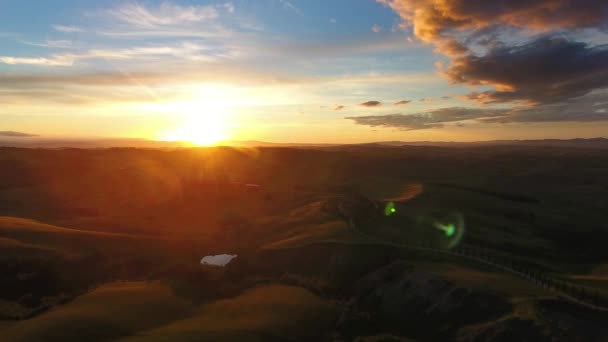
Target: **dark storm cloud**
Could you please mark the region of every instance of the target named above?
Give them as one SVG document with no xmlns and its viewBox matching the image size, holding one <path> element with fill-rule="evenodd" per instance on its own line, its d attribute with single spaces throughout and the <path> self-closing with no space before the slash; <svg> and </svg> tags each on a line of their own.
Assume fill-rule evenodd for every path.
<svg viewBox="0 0 608 342">
<path fill-rule="evenodd" d="M 20 132 L 12 131 L 0 131 L 0 137 L 14 137 L 19 138 L 32 137 L 36 137 L 37 135 Z"/>
<path fill-rule="evenodd" d="M 493 49 L 483 56 L 469 55 L 455 58 L 445 73 L 452 82 L 473 85 L 494 85 L 496 90 L 470 93 L 467 98 L 484 103 L 515 101 L 527 101 L 535 103 L 551 103 L 585 95 L 595 89 L 608 87 L 608 46 L 593 47 L 585 43 L 571 41 L 562 37 L 542 37 L 523 45 L 510 47 L 504 46 Z"/>
<path fill-rule="evenodd" d="M 368 107 L 377 107 L 382 106 L 382 103 L 379 101 L 375 101 L 376 100 L 372 101 L 368 101 L 360 104 L 361 106 Z"/>
<path fill-rule="evenodd" d="M 402 101 L 395 102 L 394 105 L 396 106 L 400 106 L 405 105 L 411 102 L 411 100 L 400 100 Z"/>
<path fill-rule="evenodd" d="M 568 101 L 608 87 L 608 47 L 577 40 L 572 37 L 590 37 L 608 32 L 608 1 L 586 0 L 508 0 L 490 1 L 464 0 L 376 0 L 393 8 L 413 30 L 416 37 L 435 46 L 437 50 L 450 58 L 450 62 L 442 72 L 453 82 L 475 86 L 486 86 L 491 90 L 478 90 L 468 95 L 468 99 L 484 103 L 524 102 L 536 106 Z M 557 121 L 561 114 L 555 113 Z M 594 118 L 596 114 L 587 113 Z"/>
<path fill-rule="evenodd" d="M 455 122 L 466 120 L 501 117 L 507 114 L 509 110 L 501 109 L 485 109 L 454 107 L 444 108 L 431 111 L 412 114 L 396 114 L 369 116 L 351 117 L 345 118 L 353 121 L 358 124 L 374 127 L 387 127 L 398 128 L 404 130 L 411 130 L 435 128 L 443 127 L 444 123 Z"/>
</svg>

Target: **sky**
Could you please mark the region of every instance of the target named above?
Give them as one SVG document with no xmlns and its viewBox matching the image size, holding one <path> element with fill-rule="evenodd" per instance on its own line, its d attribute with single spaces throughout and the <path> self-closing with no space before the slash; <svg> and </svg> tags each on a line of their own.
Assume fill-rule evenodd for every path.
<svg viewBox="0 0 608 342">
<path fill-rule="evenodd" d="M 204 145 L 226 140 L 249 140 L 304 143 L 351 143 L 381 141 L 477 141 L 481 140 L 608 137 L 608 2 L 600 0 L 517 0 L 507 1 L 449 0 L 331 0 L 87 1 L 83 0 L 29 1 L 0 0 L 0 137 L 7 139 L 50 138 L 141 138 L 159 140 L 187 140 Z"/>
</svg>

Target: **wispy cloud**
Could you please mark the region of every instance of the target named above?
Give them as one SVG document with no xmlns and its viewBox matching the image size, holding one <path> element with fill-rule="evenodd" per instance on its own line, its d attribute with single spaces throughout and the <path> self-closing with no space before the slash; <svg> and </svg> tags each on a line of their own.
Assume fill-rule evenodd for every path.
<svg viewBox="0 0 608 342">
<path fill-rule="evenodd" d="M 169 56 L 176 59 L 195 61 L 206 61 L 210 62 L 220 58 L 224 58 L 228 55 L 215 51 L 210 51 L 209 47 L 199 44 L 188 42 L 184 42 L 173 45 L 155 45 L 118 49 L 93 49 L 77 53 L 73 53 L 55 54 L 49 57 L 30 57 L 0 56 L 0 62 L 5 64 L 14 65 L 62 66 L 63 67 L 73 65 L 76 61 L 91 59 L 100 59 L 129 60 L 133 59 L 144 60 L 152 60 L 161 57 L 165 57 Z"/>
<path fill-rule="evenodd" d="M 218 17 L 218 12 L 215 6 L 202 6 L 198 5 L 186 6 L 181 6 L 167 2 L 163 2 L 158 8 L 149 8 L 136 2 L 124 4 L 108 11 L 109 15 L 124 23 L 134 27 L 149 28 L 187 23 L 209 21 Z"/>
<path fill-rule="evenodd" d="M 5 64 L 12 65 L 26 65 L 41 66 L 64 67 L 73 65 L 74 59 L 69 56 L 65 56 L 57 55 L 49 58 L 41 57 L 22 57 L 0 56 L 0 62 Z"/>
<path fill-rule="evenodd" d="M 19 138 L 32 137 L 36 137 L 37 135 L 20 132 L 14 131 L 0 131 L 0 137 L 10 137 Z"/>
<path fill-rule="evenodd" d="M 253 68 L 234 68 L 231 63 L 183 63 L 165 64 L 163 69 L 152 68 L 159 64 L 153 61 L 150 66 L 135 72 L 130 68 L 94 73 L 63 73 L 52 71 L 31 73 L 25 72 L 13 73 L 0 77 L 0 103 L 43 105 L 50 103 L 84 105 L 95 103 L 107 103 L 146 102 L 171 99 L 187 96 L 191 90 L 202 84 L 219 82 L 243 89 L 261 93 L 284 92 L 292 94 L 293 101 L 301 101 L 302 93 L 318 103 L 325 101 L 337 101 L 334 95 L 325 94 L 321 89 L 331 89 L 338 94 L 342 92 L 360 92 L 368 88 L 370 84 L 383 84 L 387 86 L 416 87 L 431 80 L 432 73 L 427 76 L 414 74 L 317 76 L 295 75 L 283 72 L 262 72 Z M 366 107 L 353 106 L 348 107 L 356 111 Z M 336 105 L 330 109 L 336 109 L 344 105 Z"/>
<path fill-rule="evenodd" d="M 395 106 L 399 106 L 406 105 L 412 101 L 410 100 L 402 100 L 394 103 Z"/>
<path fill-rule="evenodd" d="M 129 38 L 154 37 L 158 38 L 167 37 L 197 37 L 201 38 L 224 37 L 229 36 L 232 31 L 221 25 L 220 20 L 221 13 L 234 14 L 235 8 L 232 2 L 216 5 L 196 5 L 184 6 L 165 1 L 158 6 L 147 6 L 138 2 L 128 2 L 100 13 L 102 18 L 106 20 L 107 27 L 96 30 L 98 34 L 115 37 Z"/>
<path fill-rule="evenodd" d="M 224 25 L 223 18 L 234 12 L 234 5 L 230 2 L 213 5 L 180 5 L 168 2 L 155 5 L 145 2 L 126 2 L 109 9 L 93 12 L 95 26 L 85 28 L 90 32 L 110 38 L 119 38 L 139 43 L 145 39 L 149 45 L 125 47 L 125 41 L 114 45 L 110 39 L 103 39 L 99 42 L 85 45 L 65 40 L 49 40 L 42 42 L 27 42 L 28 44 L 55 49 L 71 48 L 70 53 L 41 54 L 36 56 L 12 55 L 0 56 L 0 63 L 15 65 L 26 65 L 52 67 L 75 65 L 84 60 L 99 59 L 142 61 L 157 60 L 163 55 L 167 63 L 186 60 L 199 61 L 238 60 L 240 56 L 260 60 L 278 59 L 310 62 L 311 58 L 352 58 L 356 55 L 374 54 L 380 51 L 393 51 L 404 49 L 405 45 L 400 37 L 354 39 L 338 42 L 314 43 L 272 39 L 263 34 L 253 33 L 249 30 Z M 55 25 L 55 29 L 70 30 L 81 29 L 77 27 Z M 291 8 L 292 2 L 281 2 L 281 6 Z M 167 43 L 170 38 L 179 43 Z M 83 50 L 86 45 L 95 47 Z"/>
<path fill-rule="evenodd" d="M 303 12 L 296 6 L 291 2 L 287 0 L 278 0 L 280 4 L 284 7 L 283 8 L 296 14 L 300 16 L 303 16 Z"/>
<path fill-rule="evenodd" d="M 66 40 L 47 40 L 43 42 L 30 42 L 24 41 L 23 43 L 28 45 L 44 47 L 51 48 L 57 48 L 61 49 L 72 48 L 73 46 L 72 41 Z"/>
<path fill-rule="evenodd" d="M 234 13 L 235 11 L 235 7 L 233 3 L 231 2 L 226 3 L 219 6 L 223 7 L 228 13 Z"/>
<path fill-rule="evenodd" d="M 310 76 L 297 76 L 281 73 L 271 73 L 245 69 L 235 69 L 230 66 L 219 63 L 214 63 L 207 67 L 197 63 L 193 65 L 172 65 L 167 72 L 156 70 L 139 71 L 128 73 L 128 78 L 136 79 L 140 82 L 156 86 L 210 82 L 220 80 L 231 83 L 245 86 L 258 85 L 306 85 L 317 88 L 352 89 L 366 86 L 370 84 L 399 85 L 409 84 L 414 85 L 437 81 L 430 75 L 403 74 L 377 75 Z M 81 86 L 105 86 L 112 87 L 125 84 L 126 76 L 123 72 L 112 71 L 108 72 L 77 74 L 37 73 L 33 74 L 21 73 L 6 75 L 0 78 L 0 89 L 12 89 L 16 87 L 26 89 L 55 89 L 61 93 L 63 87 L 70 86 L 77 88 Z"/>
<path fill-rule="evenodd" d="M 56 25 L 52 25 L 52 28 L 55 30 L 59 32 L 70 33 L 80 32 L 84 32 L 85 31 L 81 28 L 76 26 Z"/>
<path fill-rule="evenodd" d="M 297 58 L 305 57 L 307 58 L 320 56 L 324 58 L 329 57 L 352 57 L 358 55 L 370 54 L 371 55 L 389 51 L 399 51 L 407 48 L 406 44 L 402 38 L 397 36 L 389 36 L 385 37 L 368 37 L 353 39 L 345 39 L 341 41 L 337 41 L 317 43 L 290 41 L 275 41 L 265 49 L 266 52 L 273 53 L 278 53 L 282 55 Z"/>
<path fill-rule="evenodd" d="M 133 38 L 137 39 L 142 38 L 217 38 L 226 37 L 230 35 L 232 31 L 217 26 L 214 30 L 201 30 L 199 31 L 193 28 L 172 28 L 148 30 L 134 30 L 124 29 L 120 30 L 114 29 L 101 29 L 96 31 L 97 34 L 115 38 Z"/>
<path fill-rule="evenodd" d="M 381 33 L 383 30 L 381 26 L 377 24 L 374 24 L 371 29 L 373 31 L 371 32 L 377 33 Z"/>
</svg>

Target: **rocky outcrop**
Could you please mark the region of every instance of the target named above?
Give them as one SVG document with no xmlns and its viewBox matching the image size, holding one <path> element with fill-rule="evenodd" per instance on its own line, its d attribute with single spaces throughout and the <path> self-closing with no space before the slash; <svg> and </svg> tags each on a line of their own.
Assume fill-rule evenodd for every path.
<svg viewBox="0 0 608 342">
<path fill-rule="evenodd" d="M 512 317 L 500 320 L 479 326 L 472 327 L 464 329 L 464 332 L 454 339 L 460 342 L 483 342 L 487 341 L 498 342 L 525 341 L 533 342 L 550 341 L 559 341 L 559 339 L 552 338 L 542 331 L 542 327 L 537 324 L 533 321 Z"/>
<path fill-rule="evenodd" d="M 346 221 L 351 229 L 355 229 L 357 224 L 371 220 L 372 218 L 380 216 L 380 203 L 363 196 L 342 196 L 344 197 L 334 198 L 327 201 L 323 204 L 322 209 L 323 211 Z"/>
<path fill-rule="evenodd" d="M 477 292 L 467 288 L 461 288 L 433 274 L 414 270 L 402 261 L 396 261 L 359 280 L 354 286 L 355 297 L 341 319 L 345 331 L 356 331 L 360 333 L 379 331 L 387 331 L 406 334 L 408 336 L 419 338 L 435 338 L 446 337 L 451 334 L 454 327 L 498 318 L 512 311 L 512 306 L 506 299 L 494 295 Z"/>
</svg>

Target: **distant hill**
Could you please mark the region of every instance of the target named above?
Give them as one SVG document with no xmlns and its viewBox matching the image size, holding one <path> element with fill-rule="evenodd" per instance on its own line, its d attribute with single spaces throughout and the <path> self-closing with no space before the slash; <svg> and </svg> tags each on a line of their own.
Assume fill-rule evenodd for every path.
<svg viewBox="0 0 608 342">
<path fill-rule="evenodd" d="M 143 139 L 117 138 L 85 139 L 87 138 L 67 138 L 63 139 L 55 138 L 45 138 L 39 137 L 37 138 L 10 138 L 0 139 L 0 146 L 7 147 L 42 148 L 103 148 L 122 147 L 145 148 L 176 148 L 189 146 L 190 144 L 183 142 L 176 142 L 158 141 Z"/>
<path fill-rule="evenodd" d="M 463 147 L 484 146 L 502 146 L 563 147 L 608 148 L 608 138 L 592 138 L 586 139 L 578 138 L 574 139 L 505 140 L 461 142 L 441 141 L 416 141 L 412 142 L 402 141 L 385 141 L 364 143 L 346 144 L 306 143 L 282 143 L 248 140 L 234 140 L 223 142 L 217 145 L 240 147 L 306 147 L 317 148 L 343 146 L 357 146 L 376 147 L 391 146 L 395 147 L 412 146 Z M 185 148 L 192 147 L 192 143 L 180 141 L 158 141 L 145 139 L 129 138 L 61 138 L 27 137 L 21 138 L 5 137 L 0 139 L 0 147 L 49 148 L 104 148 L 121 147 L 144 148 Z"/>
<path fill-rule="evenodd" d="M 376 144 L 392 146 L 430 146 L 453 147 L 491 146 L 535 146 L 539 147 L 543 146 L 552 147 L 574 147 L 597 148 L 608 148 L 608 139 L 604 138 L 592 138 L 586 139 L 579 138 L 575 139 L 550 139 L 528 140 L 501 140 L 487 141 L 465 142 L 445 142 L 431 141 L 409 142 L 391 141 L 383 142 L 379 142 Z"/>
</svg>

